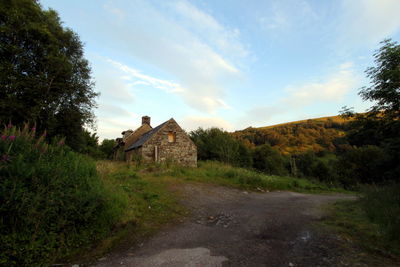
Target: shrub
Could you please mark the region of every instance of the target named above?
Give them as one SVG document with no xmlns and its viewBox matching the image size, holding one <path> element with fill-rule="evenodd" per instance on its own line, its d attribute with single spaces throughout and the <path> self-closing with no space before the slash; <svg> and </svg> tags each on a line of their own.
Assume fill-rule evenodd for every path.
<svg viewBox="0 0 400 267">
<path fill-rule="evenodd" d="M 315 163 L 316 159 L 316 157 L 313 151 L 307 151 L 307 152 L 300 154 L 295 157 L 297 167 L 303 176 L 308 177 L 312 177 L 313 175 L 313 164 Z"/>
<path fill-rule="evenodd" d="M 345 153 L 339 157 L 337 168 L 339 175 L 345 185 L 353 185 L 357 183 L 381 183 L 385 181 L 384 173 L 385 165 L 387 161 L 387 156 L 382 148 L 375 146 L 361 146 L 363 147 L 356 148 L 349 150 Z"/>
<path fill-rule="evenodd" d="M 251 150 L 247 147 L 240 141 L 236 139 L 231 135 L 229 133 L 217 128 L 213 128 L 205 129 L 200 128 L 196 130 L 191 132 L 190 131 L 190 136 L 196 145 L 198 150 L 198 160 L 216 160 L 237 166 L 244 167 L 252 167 L 252 159 Z"/>
<path fill-rule="evenodd" d="M 104 188 L 98 176 L 95 164 L 90 158 L 73 152 L 67 147 L 63 145 L 63 140 L 56 141 L 49 145 L 44 141 L 45 135 L 35 139 L 35 128 L 30 129 L 27 125 L 22 129 L 10 126 L 6 127 L 1 133 L 0 148 L 0 231 L 2 243 L 0 250 L 0 265 L 17 266 L 40 266 L 48 264 L 56 259 L 74 252 L 78 248 L 91 243 L 95 239 L 105 234 L 118 217 L 123 207 L 121 202 L 116 201 Z"/>
<path fill-rule="evenodd" d="M 255 169 L 259 170 L 271 175 L 287 175 L 289 171 L 285 168 L 286 162 L 284 156 L 280 155 L 280 153 L 272 148 L 270 145 L 263 145 L 256 148 L 253 155 L 253 165 Z"/>
<path fill-rule="evenodd" d="M 387 185 L 382 187 L 370 186 L 364 187 L 364 196 L 362 199 L 362 205 L 367 214 L 371 221 L 378 224 L 388 241 L 392 242 L 398 247 L 400 247 L 400 193 L 399 195 L 400 188 L 400 184 L 395 184 L 393 185 Z"/>
</svg>

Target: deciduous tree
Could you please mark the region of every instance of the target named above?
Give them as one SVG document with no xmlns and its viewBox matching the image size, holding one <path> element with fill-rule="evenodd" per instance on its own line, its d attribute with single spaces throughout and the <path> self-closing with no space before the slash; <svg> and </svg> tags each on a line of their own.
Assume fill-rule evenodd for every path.
<svg viewBox="0 0 400 267">
<path fill-rule="evenodd" d="M 53 10 L 43 10 L 39 3 L 33 0 L 1 0 L 0 6 L 0 122 L 5 123 L 11 120 L 15 124 L 20 125 L 25 122 L 36 123 L 39 131 L 47 130 L 49 136 L 62 135 L 66 136 L 66 143 L 76 149 L 84 125 L 94 126 L 94 116 L 92 111 L 95 106 L 95 98 L 97 94 L 94 90 L 94 84 L 90 75 L 91 71 L 88 63 L 83 54 L 83 46 L 77 34 L 70 29 L 63 27 L 58 14 Z"/>
</svg>

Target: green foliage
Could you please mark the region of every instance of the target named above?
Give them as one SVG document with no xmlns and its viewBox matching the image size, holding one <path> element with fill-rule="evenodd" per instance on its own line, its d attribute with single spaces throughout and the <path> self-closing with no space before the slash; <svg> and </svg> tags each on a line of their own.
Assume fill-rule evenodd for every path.
<svg viewBox="0 0 400 267">
<path fill-rule="evenodd" d="M 114 151 L 114 147 L 116 146 L 116 142 L 115 139 L 104 139 L 99 147 L 100 151 L 101 151 L 106 159 L 112 159 Z"/>
<path fill-rule="evenodd" d="M 266 175 L 266 174 L 243 168 L 234 167 L 230 165 L 215 161 L 200 161 L 198 164 L 198 168 L 187 168 L 176 166 L 172 168 L 167 172 L 163 171 L 159 177 L 171 176 L 175 178 L 193 181 L 203 182 L 236 187 L 249 190 L 265 191 L 266 190 L 289 190 L 301 192 L 320 192 L 345 191 L 340 189 L 331 187 L 321 183 L 309 181 L 309 180 L 284 176 Z"/>
<path fill-rule="evenodd" d="M 98 140 L 99 138 L 96 133 L 91 133 L 87 130 L 83 130 L 82 137 L 83 141 L 79 144 L 79 148 L 76 150 L 79 152 L 90 156 L 96 159 L 103 159 L 107 156 L 99 149 L 99 144 Z"/>
<path fill-rule="evenodd" d="M 249 149 L 240 142 L 231 136 L 229 133 L 217 128 L 212 128 L 206 129 L 199 128 L 198 130 L 190 132 L 190 136 L 197 146 L 198 150 L 198 159 L 203 160 L 217 160 L 223 162 L 240 166 L 246 166 L 251 167 L 251 153 Z"/>
<path fill-rule="evenodd" d="M 362 198 L 362 206 L 371 221 L 379 225 L 382 232 L 383 232 L 386 239 L 398 248 L 398 252 L 400 255 L 400 184 L 393 184 L 391 185 L 386 185 L 382 187 L 368 186 L 364 188 L 364 195 Z"/>
<path fill-rule="evenodd" d="M 367 77 L 371 79 L 371 87 L 363 87 L 359 93 L 363 100 L 374 101 L 375 105 L 372 107 L 371 112 L 378 113 L 383 113 L 382 116 L 389 119 L 400 119 L 400 46 L 397 42 L 387 39 L 381 42 L 382 46 L 374 55 L 375 59 L 375 66 L 368 68 L 366 72 L 367 73 Z"/>
<path fill-rule="evenodd" d="M 285 161 L 288 161 L 281 154 L 268 145 L 261 145 L 263 146 L 256 147 L 254 151 L 253 161 L 253 165 L 255 169 L 262 171 L 270 175 L 287 175 L 288 173 L 285 167 Z"/>
<path fill-rule="evenodd" d="M 352 149 L 343 154 L 339 159 L 338 166 L 339 175 L 343 178 L 344 183 L 352 183 L 353 185 L 357 183 L 377 183 L 385 181 L 385 178 L 383 170 L 387 156 L 384 150 L 376 146 L 364 146 Z"/>
<path fill-rule="evenodd" d="M 107 188 L 111 190 L 113 194 L 125 199 L 127 206 L 119 223 L 125 224 L 129 222 L 135 223 L 137 228 L 144 227 L 149 227 L 152 223 L 152 227 L 165 223 L 177 215 L 182 211 L 177 202 L 176 196 L 166 190 L 166 184 L 160 181 L 159 177 L 155 178 L 150 175 L 145 175 L 138 172 L 141 170 L 127 163 L 111 161 L 98 161 L 97 166 Z"/>
<path fill-rule="evenodd" d="M 143 239 L 153 233 L 166 223 L 170 223 L 177 218 L 182 216 L 187 211 L 179 204 L 177 193 L 168 190 L 169 181 L 148 173 L 144 173 L 143 170 L 121 161 L 109 161 L 103 160 L 97 162 L 97 169 L 104 184 L 110 194 L 124 204 L 124 208 L 119 219 L 113 228 L 113 231 L 105 238 L 96 244 L 95 249 L 83 250 L 77 257 L 82 261 L 90 262 L 95 258 L 101 257 L 113 247 L 117 245 L 125 242 L 131 246 L 136 243 L 143 242 Z"/>
<path fill-rule="evenodd" d="M 371 160 L 372 167 L 365 166 L 366 163 L 360 159 L 357 166 L 349 166 L 355 169 L 354 175 L 358 175 L 362 181 L 380 183 L 386 180 L 399 181 L 400 173 L 400 166 L 398 163 L 400 159 L 400 138 L 399 134 L 400 130 L 400 45 L 396 42 L 389 40 L 384 40 L 380 49 L 374 54 L 375 60 L 375 66 L 368 68 L 366 72 L 371 81 L 371 87 L 362 87 L 359 93 L 363 99 L 376 102 L 367 114 L 355 114 L 348 112 L 343 115 L 355 117 L 353 121 L 350 125 L 351 129 L 348 135 L 348 139 L 350 144 L 361 149 L 345 154 L 345 157 L 350 157 L 352 163 L 356 164 L 354 157 L 364 157 L 365 160 Z M 367 146 L 375 146 L 374 150 Z M 371 152 L 370 156 L 360 154 L 365 154 Z M 364 151 L 361 147 L 365 147 Z"/>
<path fill-rule="evenodd" d="M 253 166 L 253 152 L 249 147 L 245 145 L 241 142 L 239 142 L 238 151 L 238 157 L 236 163 L 237 166 L 246 168 L 247 167 Z"/>
<path fill-rule="evenodd" d="M 53 10 L 43 10 L 37 1 L 29 0 L 5 0 L 0 2 L 0 83 L 2 87 L 0 91 L 0 122 L 5 123 L 11 120 L 14 124 L 22 126 L 24 122 L 35 123 L 40 132 L 47 130 L 49 138 L 56 136 L 65 136 L 67 145 L 77 151 L 83 141 L 83 125 L 93 126 L 94 116 L 92 110 L 95 105 L 94 99 L 98 94 L 94 92 L 90 72 L 89 62 L 83 57 L 83 46 L 77 35 L 70 29 L 63 27 L 57 13 Z"/>
<path fill-rule="evenodd" d="M 365 200 L 353 200 L 351 201 L 342 201 L 326 206 L 327 215 L 323 217 L 322 223 L 332 229 L 336 231 L 342 242 L 345 249 L 343 250 L 347 265 L 352 266 L 359 266 L 363 265 L 372 266 L 397 266 L 399 261 L 400 251 L 398 240 L 392 241 L 384 236 L 386 235 L 380 226 L 372 222 L 369 218 L 363 207 L 366 203 Z M 377 206 L 386 210 L 385 205 L 390 203 L 385 202 Z M 380 210 L 375 207 L 374 207 L 375 212 Z"/>
<path fill-rule="evenodd" d="M 75 150 L 80 153 L 87 155 L 95 159 L 113 159 L 114 149 L 116 142 L 114 139 L 104 139 L 99 146 L 99 138 L 96 132 L 92 133 L 85 129 L 84 129 L 80 136 L 81 141 Z"/>
<path fill-rule="evenodd" d="M 69 254 L 103 236 L 118 219 L 124 207 L 123 203 L 106 191 L 97 173 L 95 163 L 85 156 L 74 153 L 63 144 L 64 140 L 55 141 L 49 145 L 44 141 L 45 136 L 35 139 L 35 129 L 31 129 L 27 125 L 22 129 L 10 126 L 5 128 L 1 133 L 0 148 L 0 231 L 2 243 L 0 250 L 0 265 L 15 266 L 38 266 L 49 264 L 56 258 Z"/>
<path fill-rule="evenodd" d="M 335 154 L 330 153 L 326 153 L 319 156 L 311 151 L 293 156 L 300 175 L 304 177 L 314 178 L 324 183 L 340 185 L 344 185 L 337 172 L 338 160 Z"/>
</svg>

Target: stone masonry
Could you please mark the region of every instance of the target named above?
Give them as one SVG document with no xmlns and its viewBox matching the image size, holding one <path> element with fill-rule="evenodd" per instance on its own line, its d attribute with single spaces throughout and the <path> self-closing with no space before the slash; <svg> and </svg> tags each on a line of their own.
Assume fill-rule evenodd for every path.
<svg viewBox="0 0 400 267">
<path fill-rule="evenodd" d="M 125 140 L 129 141 L 124 144 L 124 148 L 126 155 L 125 157 L 127 161 L 132 161 L 134 155 L 141 157 L 141 160 L 145 162 L 158 162 L 162 163 L 169 162 L 184 166 L 197 167 L 197 147 L 186 133 L 177 123 L 173 118 L 154 128 L 151 128 L 150 123 L 150 118 L 146 116 L 142 118 L 142 126 L 132 133 L 132 136 L 128 136 Z"/>
</svg>

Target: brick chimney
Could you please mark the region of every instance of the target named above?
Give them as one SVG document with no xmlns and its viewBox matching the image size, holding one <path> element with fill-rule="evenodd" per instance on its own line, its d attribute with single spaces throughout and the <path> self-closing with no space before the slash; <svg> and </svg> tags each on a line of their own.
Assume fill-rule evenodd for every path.
<svg viewBox="0 0 400 267">
<path fill-rule="evenodd" d="M 150 119 L 152 119 L 148 116 L 143 116 L 142 119 L 142 125 L 147 124 L 150 126 Z"/>
</svg>

